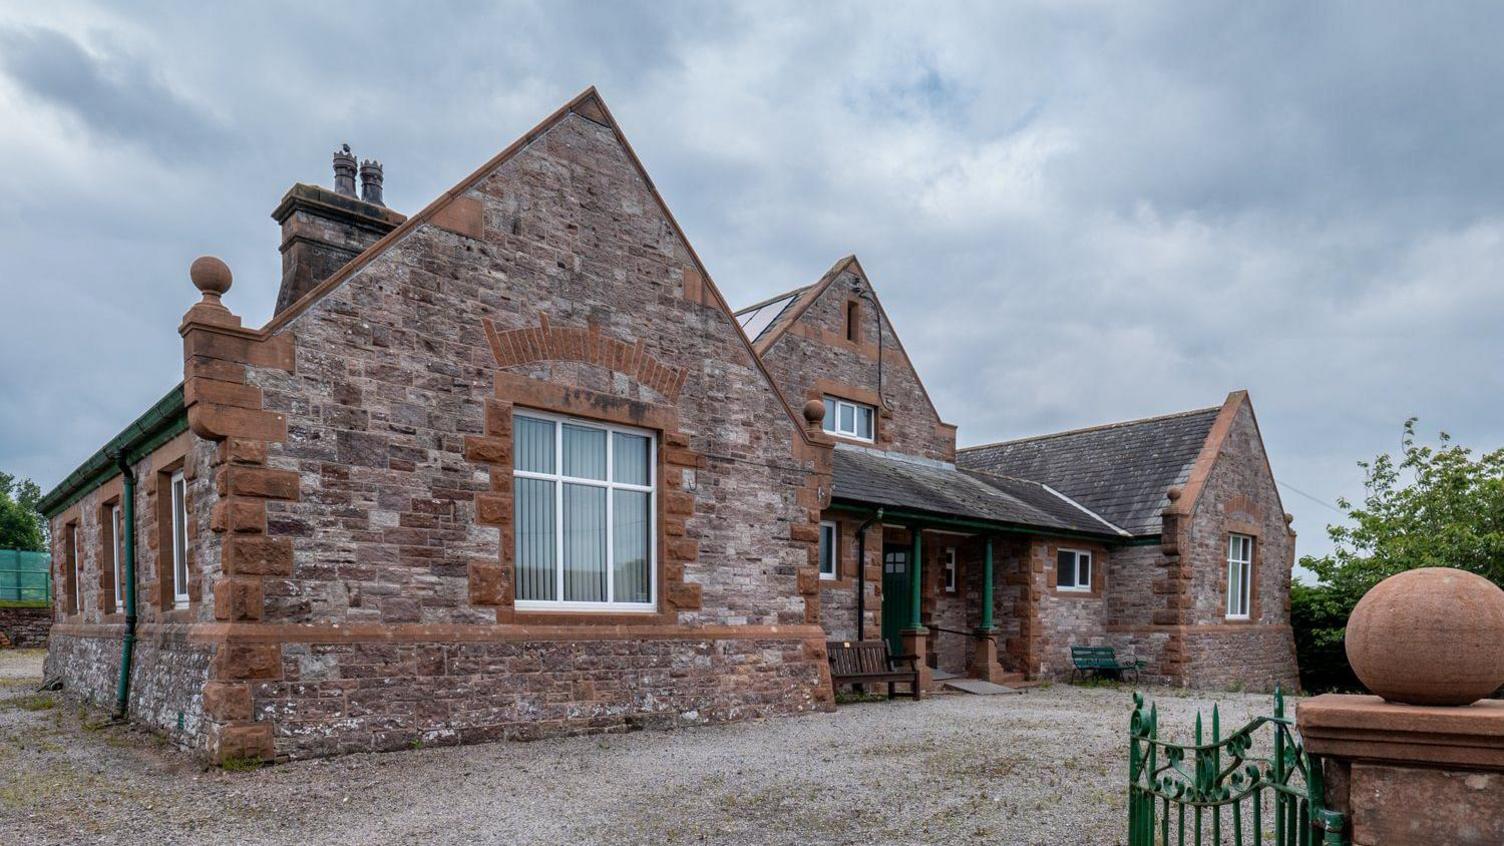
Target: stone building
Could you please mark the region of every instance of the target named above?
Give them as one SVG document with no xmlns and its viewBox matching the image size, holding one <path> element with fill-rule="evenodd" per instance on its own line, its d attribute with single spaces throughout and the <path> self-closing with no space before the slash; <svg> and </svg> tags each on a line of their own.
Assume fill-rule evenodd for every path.
<svg viewBox="0 0 1504 846">
<path fill-rule="evenodd" d="M 847 256 L 815 283 L 742 309 L 737 316 L 787 398 L 824 407 L 822 429 L 834 439 L 832 504 L 822 513 L 820 543 L 821 622 L 834 639 L 884 636 L 894 651 L 923 656 L 932 676 L 967 676 L 1000 682 L 1069 676 L 1071 646 L 1108 645 L 1147 663 L 1144 676 L 1164 683 L 1199 686 L 1295 687 L 1298 679 L 1287 604 L 1294 543 L 1246 392 L 1233 392 L 1219 407 L 957 450 L 956 427 L 941 420 L 858 259 Z"/>
<path fill-rule="evenodd" d="M 79 467 L 42 501 L 51 525 L 57 590 L 46 672 L 79 697 L 108 705 L 215 759 L 284 758 L 786 714 L 834 707 L 825 639 L 887 633 L 935 656 L 936 667 L 991 677 L 1059 675 L 1067 643 L 1107 641 L 1137 648 L 1158 677 L 1185 683 L 1293 679 L 1285 601 L 1292 547 L 1245 396 L 1188 417 L 1206 424 L 1183 466 L 1162 466 L 1158 426 L 1117 442 L 1121 457 L 1143 461 L 1165 477 L 1115 476 L 1101 488 L 1071 489 L 1070 450 L 1025 469 L 1016 444 L 955 452 L 955 427 L 941 422 L 854 258 L 777 308 L 734 316 L 594 89 L 580 95 L 411 218 L 383 206 L 381 165 L 336 152 L 334 189 L 295 184 L 272 213 L 282 232 L 282 285 L 272 319 L 253 330 L 223 303 L 232 275 L 217 259 L 199 259 L 189 274 L 201 297 L 183 316 L 184 380 Z M 1254 537 L 1249 621 L 1237 624 L 1216 612 L 1228 566 L 1215 555 L 1221 532 Z M 1057 584 L 1054 560 L 1067 549 L 1081 555 L 1081 591 Z M 992 637 L 978 637 L 988 549 L 994 562 Z M 1243 642 L 1262 638 L 1278 656 L 1248 664 Z M 923 566 L 920 592 L 901 580 L 908 556 Z M 855 530 L 865 523 L 866 570 L 856 571 Z M 1237 650 L 1238 662 L 1214 670 L 1218 656 Z"/>
</svg>

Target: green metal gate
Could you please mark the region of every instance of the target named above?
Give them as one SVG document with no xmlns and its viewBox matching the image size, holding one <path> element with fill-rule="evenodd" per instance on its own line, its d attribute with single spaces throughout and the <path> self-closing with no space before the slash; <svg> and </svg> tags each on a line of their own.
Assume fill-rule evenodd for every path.
<svg viewBox="0 0 1504 846">
<path fill-rule="evenodd" d="M 1142 694 L 1134 693 L 1135 708 L 1130 722 L 1129 797 L 1129 846 L 1232 844 L 1239 846 L 1333 846 L 1344 843 L 1342 815 L 1325 809 L 1320 762 L 1306 753 L 1290 719 L 1285 716 L 1283 694 L 1276 689 L 1273 716 L 1259 717 L 1223 739 L 1217 706 L 1212 710 L 1210 743 L 1204 742 L 1202 717 L 1198 712 L 1193 745 L 1172 744 L 1159 739 L 1157 705 L 1146 709 Z"/>
<path fill-rule="evenodd" d="M 0 602 L 33 603 L 43 605 L 48 604 L 51 598 L 50 569 L 50 558 L 47 553 L 8 549 L 0 549 Z"/>
</svg>

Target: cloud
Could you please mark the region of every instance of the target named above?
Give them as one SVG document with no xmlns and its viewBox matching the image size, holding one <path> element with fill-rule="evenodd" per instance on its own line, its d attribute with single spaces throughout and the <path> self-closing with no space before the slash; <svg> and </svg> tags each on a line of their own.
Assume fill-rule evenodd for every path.
<svg viewBox="0 0 1504 846">
<path fill-rule="evenodd" d="M 1354 461 L 1397 446 L 1400 421 L 1413 414 L 1479 448 L 1503 443 L 1504 196 L 1492 175 L 1504 172 L 1503 9 L 1491 5 L 1156 3 L 978 3 L 931 8 L 877 4 L 519 3 L 485 8 L 437 3 L 361 11 L 287 3 L 194 8 L 143 3 L 131 12 L 65 2 L 0 11 L 0 146 L 8 183 L 0 196 L 0 294 L 12 323 L 0 346 L 0 467 L 52 484 L 178 379 L 177 321 L 193 299 L 185 267 L 202 252 L 225 256 L 237 275 L 230 303 L 254 325 L 270 314 L 279 275 L 276 227 L 266 216 L 293 181 L 328 182 L 328 152 L 343 141 L 386 164 L 388 202 L 413 212 L 587 85 L 597 84 L 721 288 L 738 305 L 816 278 L 841 254 L 860 254 L 941 412 L 966 444 L 1219 403 L 1230 389 L 1250 388 L 1278 477 L 1325 502 L 1361 491 Z M 1288 494 L 1304 552 L 1322 549 L 1329 508 Z"/>
<path fill-rule="evenodd" d="M 179 96 L 143 59 L 124 53 L 107 42 L 97 53 L 57 30 L 40 27 L 19 27 L 0 30 L 0 65 L 11 81 L 40 103 L 62 111 L 80 123 L 84 131 L 95 133 L 103 140 L 116 140 L 139 144 L 166 161 L 181 161 L 223 152 L 230 137 L 210 113 Z"/>
</svg>

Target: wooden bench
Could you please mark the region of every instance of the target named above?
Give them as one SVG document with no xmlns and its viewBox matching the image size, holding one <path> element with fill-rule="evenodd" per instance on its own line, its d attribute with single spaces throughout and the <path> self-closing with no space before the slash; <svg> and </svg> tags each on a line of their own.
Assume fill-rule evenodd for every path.
<svg viewBox="0 0 1504 846">
<path fill-rule="evenodd" d="M 1136 681 L 1139 673 L 1145 665 L 1144 661 L 1131 659 L 1124 661 L 1118 660 L 1114 648 L 1109 646 L 1071 646 L 1071 657 L 1073 664 L 1073 678 L 1094 674 L 1100 676 L 1109 672 L 1123 678 L 1127 672 L 1132 672 Z"/>
<path fill-rule="evenodd" d="M 889 700 L 895 697 L 895 684 L 906 683 L 910 685 L 910 695 L 917 700 L 920 695 L 917 655 L 889 655 L 886 640 L 866 640 L 862 641 L 828 641 L 827 646 L 833 686 L 837 688 L 844 684 L 887 683 Z M 906 662 L 907 669 L 900 667 Z"/>
</svg>

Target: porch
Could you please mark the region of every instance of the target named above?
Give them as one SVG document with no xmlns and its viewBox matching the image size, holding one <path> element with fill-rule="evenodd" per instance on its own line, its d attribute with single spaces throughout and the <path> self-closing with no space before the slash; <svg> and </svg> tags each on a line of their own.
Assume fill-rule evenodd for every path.
<svg viewBox="0 0 1504 846">
<path fill-rule="evenodd" d="M 959 470 L 950 464 L 841 446 L 835 451 L 833 495 L 822 524 L 822 622 L 832 639 L 885 639 L 891 654 L 918 656 L 923 691 L 935 689 L 937 676 L 976 679 L 1004 685 L 1022 683 L 1034 676 L 1042 634 L 1038 612 L 1046 582 L 1053 584 L 1055 547 L 1062 540 L 1092 547 L 1123 540 L 1118 531 L 1039 484 Z"/>
</svg>

